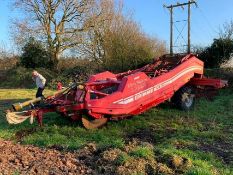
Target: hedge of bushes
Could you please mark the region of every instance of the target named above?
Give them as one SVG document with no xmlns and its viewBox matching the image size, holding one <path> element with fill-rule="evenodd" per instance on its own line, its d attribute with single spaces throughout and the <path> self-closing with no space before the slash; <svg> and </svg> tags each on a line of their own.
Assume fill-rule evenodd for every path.
<svg viewBox="0 0 233 175">
<path fill-rule="evenodd" d="M 56 88 L 57 82 L 61 82 L 65 86 L 74 81 L 83 82 L 87 80 L 89 76 L 90 75 L 95 73 L 99 71 L 97 69 L 95 64 L 96 63 L 85 60 L 83 61 L 79 61 L 81 62 L 68 66 L 67 64 L 66 70 L 64 67 L 56 71 L 50 69 L 42 68 L 36 68 L 36 70 L 44 76 L 47 80 L 47 84 L 48 88 L 52 88 L 52 89 Z M 0 88 L 35 88 L 35 84 L 32 79 L 32 73 L 33 69 L 31 68 L 27 68 L 20 66 L 16 66 L 12 68 L 7 70 L 4 70 L 4 75 L 0 76 Z"/>
</svg>

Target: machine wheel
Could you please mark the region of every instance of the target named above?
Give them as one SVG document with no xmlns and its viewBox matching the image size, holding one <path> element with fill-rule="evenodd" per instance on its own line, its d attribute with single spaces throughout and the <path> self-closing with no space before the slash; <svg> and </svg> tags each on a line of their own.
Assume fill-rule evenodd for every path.
<svg viewBox="0 0 233 175">
<path fill-rule="evenodd" d="M 87 116 L 82 116 L 82 122 L 83 126 L 87 129 L 95 129 L 99 128 L 103 126 L 107 123 L 108 119 L 106 118 L 97 119 L 93 119 Z"/>
<path fill-rule="evenodd" d="M 172 101 L 176 106 L 182 110 L 188 111 L 193 108 L 193 107 L 195 103 L 195 96 L 193 88 L 189 86 L 184 86 L 175 93 L 172 99 Z"/>
</svg>

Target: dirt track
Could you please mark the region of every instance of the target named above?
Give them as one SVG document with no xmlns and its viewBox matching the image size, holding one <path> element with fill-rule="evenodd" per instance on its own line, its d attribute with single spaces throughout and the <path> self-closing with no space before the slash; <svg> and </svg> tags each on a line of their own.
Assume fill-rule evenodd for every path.
<svg viewBox="0 0 233 175">
<path fill-rule="evenodd" d="M 90 168 L 89 168 L 81 161 L 76 158 L 75 154 L 71 153 L 63 153 L 53 149 L 43 149 L 32 146 L 24 146 L 17 144 L 11 143 L 13 142 L 0 140 L 0 174 L 6 175 L 13 174 L 38 174 L 36 175 L 45 174 L 93 174 Z"/>
</svg>

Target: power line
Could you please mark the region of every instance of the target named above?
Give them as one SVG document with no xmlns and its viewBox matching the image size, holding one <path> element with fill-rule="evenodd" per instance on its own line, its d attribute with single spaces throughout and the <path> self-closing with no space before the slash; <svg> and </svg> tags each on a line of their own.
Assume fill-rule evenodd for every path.
<svg viewBox="0 0 233 175">
<path fill-rule="evenodd" d="M 203 34 L 207 35 L 211 38 L 214 38 L 214 36 L 211 31 L 210 33 L 210 29 L 207 28 L 202 24 L 199 23 L 201 22 L 197 21 L 194 17 L 193 19 L 194 27 L 195 25 L 197 29 L 198 27 L 198 31 L 199 29 Z"/>
<path fill-rule="evenodd" d="M 211 30 L 218 34 L 218 33 L 212 25 L 211 23 L 205 14 L 199 6 L 197 6 L 197 7 L 200 12 L 200 13 L 203 17 L 203 19 L 206 19 L 204 20 L 208 23 L 207 24 Z"/>
</svg>

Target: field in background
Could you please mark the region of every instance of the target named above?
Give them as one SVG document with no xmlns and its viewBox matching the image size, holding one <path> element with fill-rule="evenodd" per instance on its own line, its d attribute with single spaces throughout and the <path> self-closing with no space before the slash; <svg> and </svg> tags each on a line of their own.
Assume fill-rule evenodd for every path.
<svg viewBox="0 0 233 175">
<path fill-rule="evenodd" d="M 108 166 L 127 169 L 127 171 L 138 172 L 143 171 L 134 167 L 130 167 L 129 165 L 144 163 L 151 165 L 156 164 L 161 168 L 160 172 L 166 174 L 178 173 L 183 174 L 198 174 L 202 175 L 215 174 L 233 174 L 233 93 L 232 89 L 227 89 L 221 90 L 219 95 L 215 97 L 213 101 L 208 101 L 204 99 L 198 100 L 196 105 L 193 111 L 187 113 L 174 108 L 168 104 L 163 104 L 129 120 L 124 120 L 117 122 L 109 122 L 104 128 L 92 131 L 84 129 L 79 121 L 74 123 L 67 118 L 62 117 L 54 113 L 44 116 L 44 125 L 41 129 L 36 123 L 30 125 L 28 120 L 19 125 L 11 125 L 7 124 L 4 114 L 4 110 L 10 107 L 12 103 L 25 100 L 33 97 L 36 90 L 20 89 L 0 89 L 0 137 L 4 139 L 11 140 L 24 144 L 32 144 L 40 147 L 53 148 L 57 148 L 63 151 L 73 151 L 82 148 L 91 143 L 96 145 L 99 151 L 98 156 L 103 156 L 106 151 L 117 156 L 111 164 L 105 164 Z"/>
</svg>

